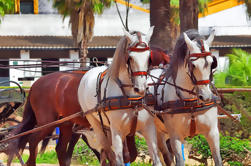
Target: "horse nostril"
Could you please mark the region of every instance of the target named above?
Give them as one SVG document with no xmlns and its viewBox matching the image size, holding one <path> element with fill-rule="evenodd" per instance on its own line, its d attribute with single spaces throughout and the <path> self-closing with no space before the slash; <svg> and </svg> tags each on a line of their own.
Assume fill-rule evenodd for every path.
<svg viewBox="0 0 251 166">
<path fill-rule="evenodd" d="M 199 99 L 202 100 L 203 100 L 203 96 L 199 95 Z"/>
<path fill-rule="evenodd" d="M 139 92 L 139 88 L 134 88 L 134 91 L 138 93 Z"/>
</svg>

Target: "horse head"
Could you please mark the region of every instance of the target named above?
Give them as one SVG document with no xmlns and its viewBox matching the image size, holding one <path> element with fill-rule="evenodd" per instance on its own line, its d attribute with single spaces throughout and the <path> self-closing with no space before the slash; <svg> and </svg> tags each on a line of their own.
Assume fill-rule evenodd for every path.
<svg viewBox="0 0 251 166">
<path fill-rule="evenodd" d="M 146 35 L 142 33 L 137 31 L 131 32 L 124 31 L 124 33 L 128 43 L 126 59 L 127 67 L 133 87 L 134 91 L 138 94 L 142 96 L 146 94 L 145 93 L 147 88 L 146 80 L 147 82 L 147 73 L 149 65 L 150 51 L 148 44 L 150 40 L 154 27 L 151 27 Z"/>
<path fill-rule="evenodd" d="M 216 68 L 217 66 L 217 61 L 216 57 L 211 55 L 209 48 L 211 45 L 214 38 L 214 31 L 212 31 L 210 35 L 206 40 L 202 37 L 191 40 L 186 33 L 185 31 L 184 35 L 184 39 L 187 46 L 187 51 L 185 59 L 185 64 L 187 72 L 191 80 L 191 82 L 194 86 L 199 99 L 206 101 L 211 100 L 213 95 L 210 86 L 209 86 L 212 80 L 212 70 Z"/>
</svg>

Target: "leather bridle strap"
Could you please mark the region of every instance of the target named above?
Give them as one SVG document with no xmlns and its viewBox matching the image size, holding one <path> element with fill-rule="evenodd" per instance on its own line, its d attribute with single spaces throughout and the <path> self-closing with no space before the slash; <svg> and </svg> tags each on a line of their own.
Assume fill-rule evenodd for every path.
<svg viewBox="0 0 251 166">
<path fill-rule="evenodd" d="M 132 72 L 132 76 L 147 76 L 148 73 L 145 71 L 139 71 L 135 72 Z"/>
<path fill-rule="evenodd" d="M 145 42 L 138 42 L 135 46 L 128 48 L 129 51 L 134 52 L 142 52 L 146 51 L 150 49 Z M 141 48 L 136 48 L 140 45 L 141 45 L 145 46 Z"/>
<path fill-rule="evenodd" d="M 196 81 L 195 84 L 198 85 L 206 85 L 210 83 L 210 80 L 202 80 L 200 81 Z"/>
<path fill-rule="evenodd" d="M 203 52 L 201 53 L 194 53 L 189 55 L 189 57 L 198 57 L 198 58 L 202 57 L 211 56 L 211 52 Z"/>
</svg>

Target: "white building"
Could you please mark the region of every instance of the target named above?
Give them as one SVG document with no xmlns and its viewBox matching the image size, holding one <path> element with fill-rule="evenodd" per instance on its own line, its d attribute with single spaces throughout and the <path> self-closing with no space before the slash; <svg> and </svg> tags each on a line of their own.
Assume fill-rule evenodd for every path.
<svg viewBox="0 0 251 166">
<path fill-rule="evenodd" d="M 45 65 L 46 61 L 56 61 L 56 63 L 63 61 L 77 62 L 79 58 L 78 49 L 72 45 L 71 30 L 68 24 L 69 18 L 67 17 L 63 20 L 62 16 L 58 14 L 56 10 L 52 8 L 51 1 L 45 0 L 30 0 L 22 7 L 22 3 L 19 13 L 31 13 L 29 14 L 18 14 L 6 15 L 0 26 L 0 64 L 5 65 L 33 65 L 33 68 L 24 68 L 21 70 L 12 69 L 8 70 L 2 68 L 0 74 L 0 80 L 9 79 L 18 82 L 22 84 L 31 85 L 36 79 L 50 70 L 64 70 L 73 69 L 80 66 L 74 62 L 65 66 L 47 68 L 42 68 L 41 65 Z M 208 11 L 204 16 L 200 15 L 199 22 L 199 30 L 201 34 L 207 35 L 212 28 L 216 30 L 216 36 L 212 47 L 214 55 L 221 56 L 229 52 L 230 48 L 236 47 L 243 48 L 250 51 L 251 45 L 251 22 L 247 15 L 245 5 L 237 0 L 215 0 L 209 4 Z M 116 45 L 121 35 L 123 35 L 122 24 L 117 13 L 115 5 L 110 8 L 105 10 L 102 15 L 95 15 L 94 37 L 92 42 L 89 45 L 89 59 L 98 56 L 99 60 L 106 60 L 113 55 Z M 143 12 L 149 10 L 149 4 L 142 4 L 137 0 L 129 1 L 143 10 L 138 10 L 131 8 L 129 14 L 129 28 L 132 30 L 139 30 L 146 33 L 150 26 L 150 21 L 149 12 Z M 226 65 L 226 59 L 220 56 L 219 63 L 222 70 Z M 125 18 L 125 12 L 126 6 L 118 4 L 120 10 L 123 18 Z"/>
</svg>

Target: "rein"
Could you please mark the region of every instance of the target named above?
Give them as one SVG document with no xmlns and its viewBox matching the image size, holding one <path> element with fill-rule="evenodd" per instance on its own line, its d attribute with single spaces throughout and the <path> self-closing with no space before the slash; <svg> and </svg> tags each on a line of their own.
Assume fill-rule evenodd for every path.
<svg viewBox="0 0 251 166">
<path fill-rule="evenodd" d="M 175 87 L 176 88 L 183 91 L 193 95 L 198 95 L 196 93 L 192 91 L 181 87 L 176 85 L 176 84 L 171 83 L 166 80 L 168 79 L 164 80 L 162 79 L 153 75 L 149 74 L 148 73 L 149 76 L 154 78 L 160 81 L 160 83 L 152 83 L 147 85 L 151 86 L 158 85 L 163 85 L 168 84 Z"/>
</svg>

